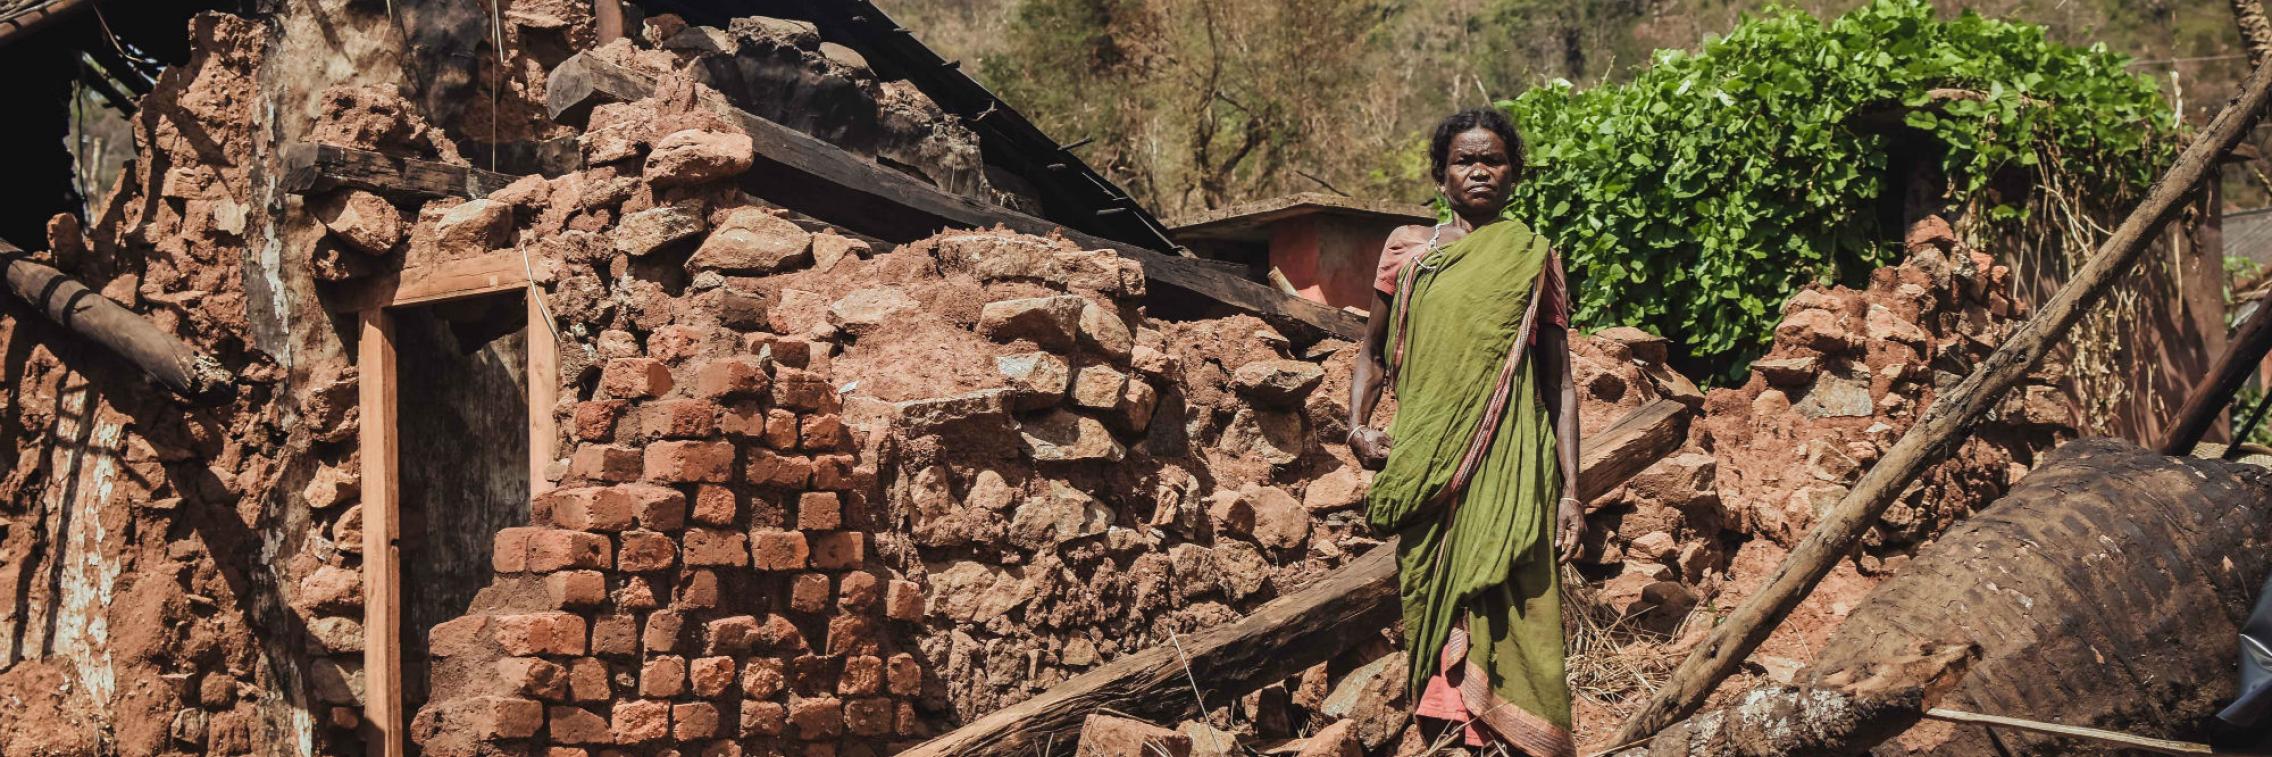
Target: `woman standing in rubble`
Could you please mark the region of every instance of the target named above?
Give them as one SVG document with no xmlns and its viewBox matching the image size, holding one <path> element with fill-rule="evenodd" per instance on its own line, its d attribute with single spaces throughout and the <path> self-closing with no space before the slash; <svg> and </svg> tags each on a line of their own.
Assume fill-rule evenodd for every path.
<svg viewBox="0 0 2272 757">
<path fill-rule="evenodd" d="M 1373 316 L 1354 371 L 1350 447 L 1370 465 L 1386 459 L 1369 493 L 1368 518 L 1376 529 L 1397 534 L 1400 589 L 1418 713 L 1461 726 L 1470 745 L 1497 743 L 1542 757 L 1573 754 L 1556 561 L 1574 554 L 1584 527 L 1583 505 L 1576 499 L 1578 424 L 1567 340 L 1568 298 L 1560 261 L 1546 240 L 1508 211 L 1510 191 L 1525 169 L 1523 144 L 1513 123 L 1497 109 L 1475 109 L 1454 114 L 1437 125 L 1431 144 L 1431 169 L 1453 217 L 1445 224 L 1403 227 L 1391 235 L 1381 256 Z M 1385 379 L 1398 395 L 1398 410 L 1387 432 L 1367 425 Z"/>
</svg>

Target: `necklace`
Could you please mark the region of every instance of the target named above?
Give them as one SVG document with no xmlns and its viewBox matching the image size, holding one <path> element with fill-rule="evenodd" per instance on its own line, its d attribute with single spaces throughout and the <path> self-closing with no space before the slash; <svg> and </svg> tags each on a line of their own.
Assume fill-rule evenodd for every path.
<svg viewBox="0 0 2272 757">
<path fill-rule="evenodd" d="M 1435 225 L 1427 244 L 1427 251 L 1416 264 L 1420 270 L 1427 272 L 1433 272 L 1441 269 L 1445 263 L 1439 242 L 1442 229 L 1448 224 L 1440 223 Z"/>
</svg>

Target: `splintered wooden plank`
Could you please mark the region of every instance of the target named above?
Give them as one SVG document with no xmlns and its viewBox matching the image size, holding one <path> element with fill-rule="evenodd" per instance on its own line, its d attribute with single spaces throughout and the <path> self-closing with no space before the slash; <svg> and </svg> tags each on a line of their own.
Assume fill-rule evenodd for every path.
<svg viewBox="0 0 2272 757">
<path fill-rule="evenodd" d="M 373 307 L 388 306 L 397 307 L 424 304 L 522 289 L 528 286 L 528 262 L 520 252 L 508 250 L 416 267 L 343 286 L 341 294 L 326 298 L 327 309 L 336 312 L 358 312 Z"/>
<path fill-rule="evenodd" d="M 712 93 L 703 94 L 703 106 L 731 120 L 754 141 L 758 165 L 743 175 L 742 186 L 754 195 L 836 225 L 897 242 L 913 241 L 945 229 L 1002 227 L 1036 236 L 1058 233 L 1074 243 L 1090 249 L 1111 249 L 1142 264 L 1152 282 L 1278 322 L 1292 321 L 1344 339 L 1361 339 L 1365 322 L 1358 316 L 1284 293 L 1197 259 L 1175 256 L 1066 228 L 1058 223 L 946 191 L 847 152 L 833 144 L 735 108 Z M 547 103 L 556 121 L 579 121 L 599 102 L 630 102 L 650 96 L 655 88 L 654 76 L 578 54 L 554 69 L 548 82 Z"/>
<path fill-rule="evenodd" d="M 342 187 L 362 189 L 397 198 L 482 197 L 522 177 L 462 166 L 324 144 L 305 143 L 285 147 L 283 190 L 295 193 L 319 192 Z"/>
<path fill-rule="evenodd" d="M 393 341 L 394 327 L 391 316 L 380 306 L 359 312 L 358 379 L 360 415 L 359 438 L 362 480 L 365 663 L 365 718 L 371 726 L 368 753 L 393 757 L 405 754 L 401 663 L 401 628 L 398 539 L 399 531 L 399 481 L 396 422 L 396 355 Z"/>
</svg>

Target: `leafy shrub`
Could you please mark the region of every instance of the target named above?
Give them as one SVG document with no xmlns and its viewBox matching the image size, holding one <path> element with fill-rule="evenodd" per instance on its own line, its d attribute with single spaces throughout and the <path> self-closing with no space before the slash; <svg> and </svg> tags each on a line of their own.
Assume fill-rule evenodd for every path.
<svg viewBox="0 0 2272 757">
<path fill-rule="evenodd" d="M 1924 0 L 1878 0 L 1829 23 L 1789 9 L 1769 10 L 1695 52 L 1663 51 L 1633 81 L 1581 91 L 1561 81 L 1499 104 L 1517 118 L 1532 149 L 1533 172 L 1517 191 L 1516 210 L 1559 243 L 1580 286 L 1578 312 L 1585 325 L 1637 325 L 1672 338 L 1710 371 L 1738 369 L 1767 344 L 1782 301 L 1808 282 L 1854 281 L 1895 257 L 1901 229 L 1882 228 L 1875 205 L 1889 186 L 1889 130 L 1858 128 L 1857 116 L 1891 113 L 1946 147 L 1942 164 L 1955 204 L 1983 214 L 1979 220 L 2017 230 L 2030 200 L 2011 195 L 2000 175 L 2057 176 L 2059 187 L 2104 209 L 2142 191 L 2166 158 L 2173 118 L 2151 79 L 2124 71 L 2127 59 L 2097 46 L 2085 49 L 2050 42 L 2040 26 L 1986 19 L 1970 13 L 1942 21 Z"/>
</svg>

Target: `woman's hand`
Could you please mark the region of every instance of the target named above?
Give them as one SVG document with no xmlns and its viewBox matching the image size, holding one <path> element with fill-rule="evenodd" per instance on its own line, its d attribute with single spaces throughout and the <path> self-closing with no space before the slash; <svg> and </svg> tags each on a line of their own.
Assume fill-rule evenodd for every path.
<svg viewBox="0 0 2272 757">
<path fill-rule="evenodd" d="M 1564 496 L 1559 501 L 1557 516 L 1557 531 L 1556 544 L 1560 562 L 1566 564 L 1573 562 L 1579 554 L 1587 526 L 1585 508 L 1582 502 L 1574 497 Z"/>
<path fill-rule="evenodd" d="M 1377 470 L 1384 466 L 1393 442 L 1385 432 L 1369 426 L 1356 426 L 1350 433 L 1347 442 L 1362 467 Z"/>
</svg>

